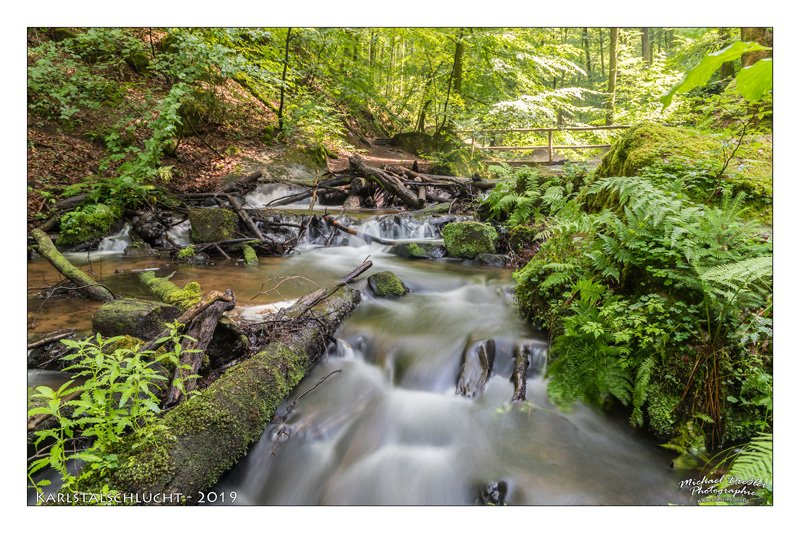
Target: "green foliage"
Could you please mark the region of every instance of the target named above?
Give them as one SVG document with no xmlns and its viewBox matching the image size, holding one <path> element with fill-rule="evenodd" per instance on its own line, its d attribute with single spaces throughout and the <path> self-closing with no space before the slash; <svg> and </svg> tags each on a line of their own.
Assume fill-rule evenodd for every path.
<svg viewBox="0 0 800 533">
<path fill-rule="evenodd" d="M 158 370 L 163 365 L 182 369 L 172 384 L 182 389 L 184 381 L 189 378 L 190 365 L 180 365 L 181 341 L 187 338 L 179 333 L 180 323 L 171 323 L 169 335 L 158 340 L 159 350 L 141 351 L 139 342 L 131 343 L 124 337 L 103 338 L 101 334 L 79 341 L 61 340 L 72 352 L 63 358 L 71 363 L 67 370 L 75 377 L 56 390 L 43 386 L 37 387 L 31 398 L 44 400 L 41 405 L 30 408 L 27 416 L 45 415 L 54 417 L 57 423 L 54 428 L 37 431 L 35 445 L 38 451 L 29 461 L 28 474 L 29 484 L 39 492 L 49 484 L 49 480 L 34 482 L 33 475 L 48 466 L 59 473 L 63 482 L 62 491 L 78 490 L 82 481 L 93 475 L 105 476 L 120 466 L 115 446 L 127 432 L 145 436 L 158 428 L 161 409 L 156 391 L 169 379 Z M 86 464 L 77 474 L 72 468 L 77 460 Z M 75 451 L 77 441 L 89 442 L 81 451 Z"/>
<path fill-rule="evenodd" d="M 685 93 L 706 84 L 714 73 L 725 63 L 736 60 L 746 53 L 771 49 L 757 43 L 736 41 L 720 51 L 706 55 L 696 67 L 688 71 L 684 79 L 660 99 L 665 108 L 670 105 L 675 94 Z M 737 77 L 737 89 L 747 100 L 754 102 L 758 100 L 772 88 L 772 68 L 771 59 L 759 61 L 755 64 L 741 70 Z"/>
<path fill-rule="evenodd" d="M 82 206 L 75 210 L 65 213 L 60 220 L 60 232 L 57 243 L 66 246 L 79 244 L 107 235 L 112 225 L 121 217 L 121 211 L 117 206 L 97 203 Z"/>
<path fill-rule="evenodd" d="M 756 493 L 755 497 L 748 495 L 742 499 L 752 504 L 772 505 L 773 479 L 773 433 L 760 433 L 739 450 L 723 459 L 721 463 L 730 463 L 727 472 L 715 486 L 723 494 L 733 494 L 736 489 L 742 489 Z M 716 498 L 708 504 L 723 505 L 727 503 L 724 498 Z M 717 465 L 716 470 L 722 465 Z"/>
<path fill-rule="evenodd" d="M 195 255 L 196 253 L 195 247 L 193 245 L 189 245 L 180 249 L 176 255 L 177 259 L 187 259 Z"/>
<path fill-rule="evenodd" d="M 583 188 L 578 195 L 547 221 L 549 227 L 539 235 L 548 239 L 531 261 L 514 275 L 518 282 L 516 298 L 522 312 L 549 329 L 554 337 L 549 392 L 554 402 L 563 406 L 578 400 L 606 406 L 612 399 L 632 407 L 631 424 L 649 426 L 656 434 L 668 438 L 678 423 L 702 415 L 698 424 L 712 426 L 714 441 L 749 435 L 771 424 L 771 390 L 767 386 L 763 359 L 771 348 L 770 322 L 753 320 L 756 315 L 769 318 L 771 311 L 771 245 L 759 237 L 757 224 L 742 219 L 741 197 L 722 199 L 719 208 L 692 202 L 679 182 L 669 187 L 638 176 L 603 178 Z M 712 397 L 707 394 L 708 379 L 721 384 Z M 725 404 L 724 422 L 717 403 Z M 717 382 L 718 372 L 726 376 Z"/>
</svg>

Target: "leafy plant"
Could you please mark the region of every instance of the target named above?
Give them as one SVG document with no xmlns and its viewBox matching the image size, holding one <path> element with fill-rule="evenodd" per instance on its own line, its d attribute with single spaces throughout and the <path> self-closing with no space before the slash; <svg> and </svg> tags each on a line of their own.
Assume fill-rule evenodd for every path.
<svg viewBox="0 0 800 533">
<path fill-rule="evenodd" d="M 79 341 L 61 340 L 72 352 L 63 358 L 72 364 L 65 370 L 73 374 L 73 378 L 56 390 L 45 386 L 36 387 L 31 399 L 42 404 L 29 409 L 28 416 L 52 416 L 56 422 L 54 428 L 36 431 L 37 453 L 29 459 L 28 476 L 30 485 L 38 491 L 50 484 L 48 480 L 35 481 L 33 476 L 47 466 L 58 472 L 63 480 L 62 490 L 78 489 L 82 481 L 98 471 L 104 475 L 118 466 L 118 458 L 114 451 L 115 446 L 127 432 L 142 433 L 152 432 L 159 423 L 160 406 L 157 392 L 168 380 L 161 369 L 165 367 L 179 369 L 178 377 L 173 384 L 183 391 L 184 380 L 198 376 L 188 375 L 189 365 L 180 365 L 181 340 L 189 338 L 179 333 L 181 324 L 171 323 L 167 336 L 156 341 L 161 349 L 142 351 L 138 340 L 123 336 L 104 338 L 101 334 Z M 84 468 L 74 473 L 79 461 L 85 463 Z"/>
</svg>

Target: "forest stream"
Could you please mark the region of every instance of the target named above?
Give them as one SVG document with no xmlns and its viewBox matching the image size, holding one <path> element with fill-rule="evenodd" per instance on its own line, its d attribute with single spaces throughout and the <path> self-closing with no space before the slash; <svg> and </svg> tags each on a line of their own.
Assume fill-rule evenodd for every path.
<svg viewBox="0 0 800 533">
<path fill-rule="evenodd" d="M 578 404 L 567 414 L 548 403 L 544 374 L 547 357 L 547 338 L 526 324 L 514 311 L 512 271 L 448 259 L 410 261 L 388 253 L 388 247 L 340 233 L 327 248 L 312 238 L 290 257 L 262 257 L 257 267 L 240 267 L 222 261 L 210 266 L 179 265 L 154 257 L 123 257 L 126 235 L 124 230 L 102 241 L 97 252 L 69 254 L 70 261 L 85 265 L 86 261 L 116 295 L 145 297 L 146 293 L 136 280 L 137 273 L 147 268 L 162 276 L 175 272 L 172 280 L 180 285 L 196 279 L 205 290 L 231 288 L 238 297 L 238 319 L 251 320 L 319 287 L 330 285 L 368 257 L 375 263 L 370 273 L 388 270 L 395 272 L 412 292 L 398 299 L 373 298 L 364 279 L 353 284 L 362 290 L 363 301 L 339 329 L 325 357 L 309 373 L 279 409 L 257 444 L 210 492 L 228 495 L 216 503 L 237 504 L 457 504 L 490 503 L 562 505 L 655 505 L 691 503 L 688 491 L 680 490 L 678 482 L 689 474 L 671 469 L 671 453 L 659 447 L 655 440 L 630 428 L 624 418 Z M 31 338 L 66 326 L 89 333 L 96 304 L 77 298 L 44 301 L 30 293 L 28 307 Z M 456 394 L 462 357 L 477 341 L 494 340 L 494 363 L 483 393 L 470 398 Z M 364 233 L 392 239 L 439 239 L 438 226 L 406 216 L 381 215 L 352 220 Z M 515 350 L 525 345 L 530 353 L 526 402 L 510 404 Z M 57 273 L 44 259 L 28 262 L 28 287 L 45 286 L 57 280 Z M 56 373 L 29 369 L 28 386 L 57 384 L 64 377 Z"/>
</svg>

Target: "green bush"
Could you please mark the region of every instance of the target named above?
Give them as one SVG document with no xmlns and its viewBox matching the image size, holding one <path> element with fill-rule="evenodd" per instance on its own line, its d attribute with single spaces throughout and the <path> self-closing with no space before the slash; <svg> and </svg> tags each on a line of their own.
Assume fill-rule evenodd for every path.
<svg viewBox="0 0 800 533">
<path fill-rule="evenodd" d="M 56 243 L 66 246 L 80 244 L 106 235 L 114 223 L 121 217 L 121 210 L 114 206 L 98 203 L 83 206 L 62 216 L 60 220 L 60 233 Z"/>
</svg>

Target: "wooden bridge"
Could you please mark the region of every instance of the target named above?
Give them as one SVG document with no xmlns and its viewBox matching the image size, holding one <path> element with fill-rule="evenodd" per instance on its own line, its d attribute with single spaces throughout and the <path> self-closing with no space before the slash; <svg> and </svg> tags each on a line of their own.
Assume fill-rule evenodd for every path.
<svg viewBox="0 0 800 533">
<path fill-rule="evenodd" d="M 574 150 L 610 148 L 610 144 L 560 145 L 553 145 L 553 132 L 573 131 L 580 132 L 587 131 L 610 130 L 630 128 L 630 125 L 612 125 L 610 126 L 551 127 L 494 129 L 470 129 L 460 130 L 456 133 L 469 134 L 469 142 L 473 155 L 475 150 L 488 151 L 540 152 L 546 150 L 547 159 L 540 161 L 533 160 L 511 161 L 504 162 L 515 164 L 534 164 L 541 163 L 554 164 L 554 151 L 567 149 Z M 502 145 L 483 145 L 479 142 L 489 134 L 495 135 L 510 133 L 546 133 L 547 139 L 547 145 L 526 145 L 522 146 Z"/>
</svg>

